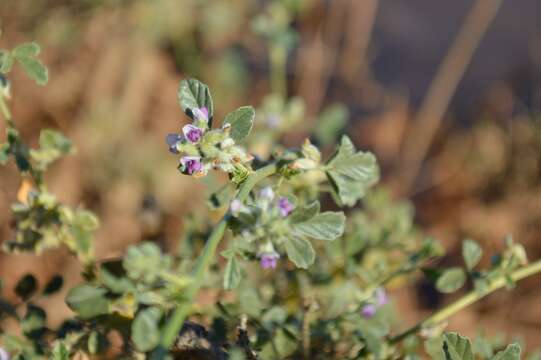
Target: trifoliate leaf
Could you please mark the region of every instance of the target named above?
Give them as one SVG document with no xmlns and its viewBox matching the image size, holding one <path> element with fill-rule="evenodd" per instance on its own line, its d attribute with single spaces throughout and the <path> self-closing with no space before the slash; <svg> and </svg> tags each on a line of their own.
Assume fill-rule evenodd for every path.
<svg viewBox="0 0 541 360">
<path fill-rule="evenodd" d="M 453 268 L 450 268 L 444 271 L 438 279 L 436 283 L 436 287 L 440 292 L 445 293 L 451 293 L 457 290 L 463 286 L 466 280 L 466 276 L 463 269 L 457 267 Z"/>
<path fill-rule="evenodd" d="M 213 103 L 208 86 L 205 84 L 195 79 L 188 79 L 181 81 L 178 93 L 178 97 L 179 103 L 183 111 L 189 116 L 193 118 L 193 114 L 192 109 L 196 108 L 200 109 L 204 107 L 207 108 L 209 120 L 209 126 L 210 128 L 213 116 Z"/>
<path fill-rule="evenodd" d="M 160 339 L 159 322 L 161 318 L 162 314 L 160 309 L 154 307 L 150 307 L 139 312 L 133 322 L 131 330 L 131 338 L 137 349 L 144 352 L 149 351 L 156 347 L 159 343 Z"/>
<path fill-rule="evenodd" d="M 366 190 L 377 182 L 379 178 L 379 168 L 375 157 L 372 153 L 366 152 L 357 152 L 353 144 L 349 138 L 344 136 L 338 149 L 334 155 L 327 163 L 328 168 L 326 173 L 333 187 L 333 193 L 335 198 L 340 205 L 353 206 L 361 198 L 365 195 Z"/>
<path fill-rule="evenodd" d="M 462 247 L 462 254 L 463 258 L 468 270 L 472 270 L 479 262 L 482 256 L 483 252 L 481 247 L 475 241 L 467 239 L 463 242 Z"/>
<path fill-rule="evenodd" d="M 445 333 L 444 336 L 443 350 L 444 350 L 446 360 L 474 360 L 474 357 L 470 340 L 455 333 Z"/>
<path fill-rule="evenodd" d="M 314 263 L 315 257 L 315 252 L 310 242 L 303 238 L 297 237 L 293 237 L 288 239 L 284 242 L 285 249 L 289 259 L 299 268 L 307 268 Z"/>
<path fill-rule="evenodd" d="M 255 111 L 253 107 L 249 106 L 243 106 L 232 112 L 227 115 L 224 121 L 224 124 L 230 124 L 231 128 L 230 133 L 231 138 L 237 143 L 243 140 L 250 132 L 252 128 L 255 116 Z"/>
<path fill-rule="evenodd" d="M 66 298 L 66 302 L 69 307 L 78 314 L 81 318 L 86 319 L 107 313 L 109 308 L 109 302 L 105 296 L 107 290 L 91 285 L 83 284 L 75 287 L 70 290 Z"/>
<path fill-rule="evenodd" d="M 323 212 L 325 213 L 320 213 L 305 221 L 293 225 L 293 231 L 298 234 L 320 240 L 333 240 L 342 235 L 344 231 L 345 221 L 345 215 L 341 212 Z"/>
<path fill-rule="evenodd" d="M 508 345 L 505 350 L 498 352 L 493 358 L 493 360 L 520 360 L 521 356 L 521 348 L 517 343 L 513 343 L 513 344 Z"/>
</svg>

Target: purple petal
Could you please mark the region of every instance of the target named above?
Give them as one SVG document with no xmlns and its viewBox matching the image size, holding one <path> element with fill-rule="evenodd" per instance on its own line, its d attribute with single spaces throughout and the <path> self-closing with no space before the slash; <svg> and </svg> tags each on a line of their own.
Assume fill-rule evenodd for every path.
<svg viewBox="0 0 541 360">
<path fill-rule="evenodd" d="M 186 139 L 192 143 L 196 143 L 200 141 L 202 137 L 203 133 L 203 131 L 199 128 L 193 125 L 189 124 L 183 127 L 183 132 Z"/>
<path fill-rule="evenodd" d="M 182 172 L 188 174 L 188 175 L 192 175 L 202 170 L 202 164 L 200 160 L 200 157 L 190 156 L 186 156 L 181 158 L 181 160 Z"/>
<path fill-rule="evenodd" d="M 361 312 L 362 316 L 366 318 L 370 318 L 374 316 L 377 310 L 377 308 L 375 304 L 367 304 L 362 307 Z"/>
<path fill-rule="evenodd" d="M 277 265 L 277 261 L 279 256 L 275 253 L 265 253 L 260 256 L 260 264 L 263 269 L 275 269 Z"/>
<path fill-rule="evenodd" d="M 182 136 L 179 134 L 172 133 L 168 134 L 166 138 L 166 142 L 169 146 L 169 151 L 173 153 L 178 154 L 179 152 L 176 147 L 177 144 L 182 140 Z"/>
<path fill-rule="evenodd" d="M 389 300 L 385 290 L 382 288 L 378 288 L 375 292 L 376 302 L 378 306 L 382 306 L 388 303 Z"/>
<path fill-rule="evenodd" d="M 288 198 L 284 197 L 281 197 L 278 202 L 278 205 L 281 215 L 285 217 L 289 215 L 294 209 L 294 205 L 292 204 L 291 203 Z"/>
</svg>

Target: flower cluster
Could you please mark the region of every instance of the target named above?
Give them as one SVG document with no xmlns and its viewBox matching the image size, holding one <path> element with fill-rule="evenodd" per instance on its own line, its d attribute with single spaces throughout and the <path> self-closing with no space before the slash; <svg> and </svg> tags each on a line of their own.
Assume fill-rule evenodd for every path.
<svg viewBox="0 0 541 360">
<path fill-rule="evenodd" d="M 242 147 L 236 145 L 234 139 L 230 136 L 231 130 L 231 125 L 227 123 L 219 129 L 210 129 L 209 110 L 205 107 L 191 109 L 193 119 L 193 123 L 183 126 L 182 130 L 182 134 L 175 133 L 171 133 L 167 135 L 166 139 L 170 152 L 174 154 L 182 154 L 178 168 L 183 174 L 199 177 L 205 176 L 210 169 L 219 169 L 228 173 L 232 173 L 240 168 L 244 170 L 248 169 L 246 164 L 253 159 Z"/>
<path fill-rule="evenodd" d="M 361 311 L 362 316 L 366 318 L 371 318 L 376 314 L 377 310 L 388 303 L 389 301 L 386 291 L 382 288 L 377 288 L 374 292 L 371 298 L 362 306 Z"/>
<path fill-rule="evenodd" d="M 242 239 L 255 246 L 257 256 L 263 269 L 272 269 L 276 268 L 280 255 L 275 249 L 275 245 L 281 243 L 287 232 L 287 219 L 293 211 L 295 207 L 291 200 L 286 196 L 277 197 L 271 187 L 265 187 L 260 191 L 257 199 L 253 205 L 244 205 L 238 200 L 234 200 L 231 204 L 230 211 L 236 220 L 243 223 L 240 235 Z"/>
</svg>

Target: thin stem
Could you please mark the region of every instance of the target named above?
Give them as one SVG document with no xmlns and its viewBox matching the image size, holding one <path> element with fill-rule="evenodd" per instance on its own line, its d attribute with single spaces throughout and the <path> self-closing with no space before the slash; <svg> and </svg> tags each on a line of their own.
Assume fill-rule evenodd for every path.
<svg viewBox="0 0 541 360">
<path fill-rule="evenodd" d="M 171 318 L 166 325 L 163 334 L 161 343 L 162 347 L 166 349 L 170 348 L 182 327 L 185 320 L 191 308 L 194 298 L 197 294 L 203 281 L 203 276 L 207 271 L 214 257 L 217 247 L 225 232 L 227 226 L 228 214 L 226 214 L 217 225 L 212 232 L 198 260 L 192 275 L 193 281 L 184 294 L 185 299 L 175 310 Z M 242 185 L 236 197 L 239 201 L 244 201 L 247 197 L 255 185 L 265 178 L 275 174 L 277 170 L 276 164 L 272 163 L 258 170 L 249 176 Z"/>
<path fill-rule="evenodd" d="M 503 287 L 507 284 L 507 279 L 505 276 L 501 276 L 490 284 L 486 290 L 482 292 L 475 290 L 470 292 L 461 298 L 440 310 L 421 322 L 400 334 L 390 339 L 390 343 L 396 343 L 416 333 L 422 329 L 427 327 L 431 327 L 437 325 L 461 310 L 493 292 Z M 531 264 L 515 271 L 509 276 L 513 281 L 517 281 L 538 273 L 541 272 L 541 259 Z"/>
<path fill-rule="evenodd" d="M 11 112 L 5 100 L 6 100 L 4 96 L 0 95 L 0 111 L 5 119 L 8 127 L 12 127 L 13 125 L 13 121 L 12 117 Z"/>
</svg>

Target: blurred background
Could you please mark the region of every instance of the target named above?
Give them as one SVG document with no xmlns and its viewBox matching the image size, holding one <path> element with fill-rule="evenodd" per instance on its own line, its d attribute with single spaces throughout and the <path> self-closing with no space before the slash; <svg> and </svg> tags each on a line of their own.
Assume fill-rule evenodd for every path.
<svg viewBox="0 0 541 360">
<path fill-rule="evenodd" d="M 169 156 L 164 140 L 166 133 L 175 132 L 187 121 L 177 106 L 177 83 L 185 77 L 196 77 L 211 85 L 218 118 L 241 105 L 263 106 L 265 96 L 271 92 L 303 99 L 304 114 L 300 130 L 283 133 L 284 142 L 295 145 L 323 110 L 332 106 L 348 116 L 343 128 L 361 149 L 374 151 L 382 164 L 383 183 L 399 199 L 409 199 L 417 208 L 417 223 L 449 248 L 446 264 L 460 263 L 460 240 L 474 238 L 490 253 L 502 248 L 504 235 L 510 234 L 527 248 L 530 259 L 541 258 L 541 116 L 541 4 L 538 0 L 506 1 L 495 0 L 409 1 L 375 0 L 139 0 L 2 0 L 0 8 L 0 48 L 11 48 L 24 41 L 37 41 L 43 47 L 42 60 L 49 67 L 50 82 L 44 89 L 37 86 L 18 69 L 11 74 L 14 116 L 24 138 L 36 145 L 41 127 L 58 128 L 75 141 L 78 151 L 55 165 L 47 176 L 49 186 L 62 202 L 95 210 L 102 222 L 96 238 L 96 257 L 101 260 L 121 255 L 128 245 L 152 238 L 167 249 L 177 249 L 186 218 L 205 211 L 206 184 L 178 174 L 176 157 Z M 520 334 L 528 346 L 541 346 L 541 280 L 537 277 L 521 283 L 513 293 L 501 291 L 450 319 L 450 327 L 468 336 L 483 328 L 488 333 Z M 42 283 L 61 272 L 69 285 L 78 281 L 81 268 L 64 250 L 54 250 L 39 256 L 0 256 L 0 275 L 8 292 L 22 275 L 31 271 Z M 413 323 L 453 297 L 438 296 L 421 279 L 416 287 L 393 291 L 406 324 Z M 0 168 L 0 242 L 11 238 L 10 204 L 16 201 L 21 182 L 13 165 Z M 48 315 L 50 323 L 57 324 L 70 312 L 63 302 L 65 291 L 45 301 L 44 306 L 56 309 Z"/>
</svg>

